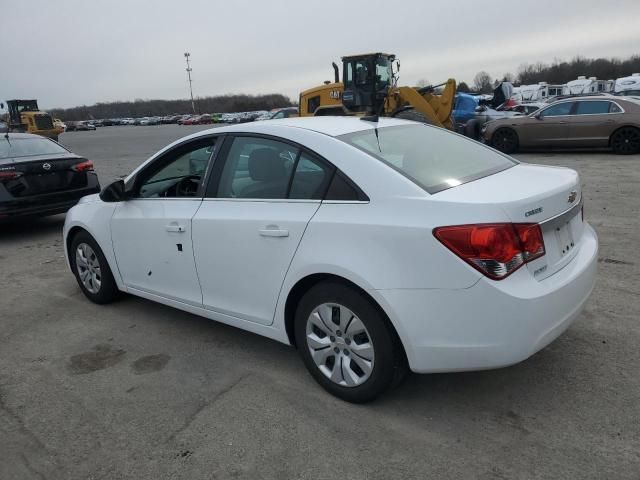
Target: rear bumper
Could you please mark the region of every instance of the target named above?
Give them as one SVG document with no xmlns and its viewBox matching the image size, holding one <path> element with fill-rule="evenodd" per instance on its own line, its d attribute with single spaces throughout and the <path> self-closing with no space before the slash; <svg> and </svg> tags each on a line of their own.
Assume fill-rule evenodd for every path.
<svg viewBox="0 0 640 480">
<path fill-rule="evenodd" d="M 53 215 L 66 212 L 77 203 L 84 196 L 100 192 L 100 188 L 96 177 L 95 180 L 90 181 L 88 187 L 80 189 L 64 191 L 16 199 L 10 201 L 0 202 L 0 221 L 5 221 L 16 217 Z"/>
<path fill-rule="evenodd" d="M 595 231 L 586 224 L 579 252 L 571 262 L 557 273 L 541 281 L 536 281 L 526 269 L 520 269 L 506 281 L 498 282 L 483 278 L 470 288 L 457 290 L 377 290 L 377 294 L 396 326 L 406 351 L 411 369 L 419 373 L 474 370 L 504 367 L 524 360 L 550 343 L 566 330 L 580 313 L 593 288 L 597 263 L 598 242 Z"/>
</svg>

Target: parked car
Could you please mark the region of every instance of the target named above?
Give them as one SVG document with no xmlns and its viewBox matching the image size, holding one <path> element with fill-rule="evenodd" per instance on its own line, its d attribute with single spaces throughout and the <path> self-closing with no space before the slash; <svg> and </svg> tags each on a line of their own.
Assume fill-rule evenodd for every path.
<svg viewBox="0 0 640 480">
<path fill-rule="evenodd" d="M 96 126 L 86 121 L 77 121 L 71 129 L 67 128 L 67 131 L 74 130 L 79 131 L 83 131 L 96 130 Z"/>
<path fill-rule="evenodd" d="M 505 153 L 511 153 L 523 148 L 611 148 L 616 154 L 631 154 L 640 153 L 640 101 L 627 97 L 603 97 L 585 96 L 562 100 L 551 104 L 531 115 L 494 121 L 486 124 L 482 131 L 484 141 Z"/>
<path fill-rule="evenodd" d="M 354 403 L 370 400 L 401 379 L 407 368 L 420 373 L 503 367 L 525 359 L 557 338 L 577 316 L 593 288 L 597 261 L 597 240 L 594 230 L 583 221 L 581 185 L 578 174 L 571 169 L 522 164 L 483 145 L 440 128 L 386 117 L 374 123 L 354 117 L 313 117 L 235 125 L 205 130 L 178 140 L 146 161 L 124 180 L 113 182 L 98 196 L 89 197 L 69 212 L 63 229 L 68 263 L 86 297 L 95 303 L 107 303 L 124 291 L 226 323 L 296 346 L 312 376 L 329 392 Z"/>
<path fill-rule="evenodd" d="M 537 111 L 541 108 L 545 107 L 549 104 L 542 102 L 534 102 L 530 103 L 527 103 L 510 106 L 505 108 L 505 111 L 516 112 L 524 115 L 528 115 L 533 113 Z"/>
<path fill-rule="evenodd" d="M 100 187 L 91 161 L 68 150 L 52 140 L 38 135 L 19 133 L 8 133 L 0 139 L 0 221 L 22 216 L 51 215 L 65 212 L 79 201 L 82 196 L 99 192 Z"/>
<path fill-rule="evenodd" d="M 269 119 L 276 119 L 294 117 L 299 117 L 299 112 L 297 107 L 285 107 L 287 108 L 282 108 L 272 113 L 269 117 Z"/>
<path fill-rule="evenodd" d="M 486 123 L 493 120 L 512 117 L 522 115 L 514 111 L 498 110 L 486 104 L 481 104 L 478 96 L 464 93 L 457 93 L 454 106 L 453 115 L 456 126 L 456 130 L 460 133 L 470 138 L 479 139 L 482 127 Z"/>
</svg>

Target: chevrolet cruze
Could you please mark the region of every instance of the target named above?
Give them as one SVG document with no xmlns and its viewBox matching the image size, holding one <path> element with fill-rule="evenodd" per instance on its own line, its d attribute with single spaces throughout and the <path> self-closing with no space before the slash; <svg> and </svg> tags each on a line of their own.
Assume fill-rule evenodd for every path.
<svg viewBox="0 0 640 480">
<path fill-rule="evenodd" d="M 356 117 L 314 117 L 242 124 L 199 132 L 172 143 L 138 167 L 131 175 L 106 187 L 101 194 L 86 197 L 66 215 L 64 234 L 69 265 L 86 297 L 104 304 L 127 292 L 296 346 L 312 376 L 329 392 L 351 402 L 369 401 L 400 381 L 407 369 L 420 373 L 497 368 L 522 361 L 558 337 L 579 314 L 594 285 L 598 244 L 595 232 L 583 219 L 583 198 L 578 174 L 570 169 L 523 164 L 488 147 L 439 128 L 395 119 L 360 119 Z"/>
</svg>

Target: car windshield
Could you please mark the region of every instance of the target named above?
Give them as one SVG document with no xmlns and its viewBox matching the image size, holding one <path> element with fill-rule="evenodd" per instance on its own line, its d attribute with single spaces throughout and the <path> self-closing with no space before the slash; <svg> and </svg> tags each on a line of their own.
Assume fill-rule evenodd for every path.
<svg viewBox="0 0 640 480">
<path fill-rule="evenodd" d="M 56 143 L 46 138 L 14 138 L 10 137 L 8 141 L 5 137 L 0 137 L 0 158 L 12 158 L 38 155 L 59 154 L 68 153 L 68 151 Z"/>
<path fill-rule="evenodd" d="M 377 128 L 378 140 L 374 129 L 342 135 L 338 138 L 362 150 L 390 166 L 416 183 L 429 193 L 433 194 L 507 169 L 517 164 L 517 162 L 475 141 L 456 136 L 443 129 L 422 125 L 405 125 Z"/>
</svg>

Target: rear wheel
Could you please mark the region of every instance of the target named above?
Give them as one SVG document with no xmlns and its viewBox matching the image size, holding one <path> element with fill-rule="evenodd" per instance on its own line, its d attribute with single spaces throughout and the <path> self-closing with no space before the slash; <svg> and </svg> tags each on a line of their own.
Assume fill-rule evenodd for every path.
<svg viewBox="0 0 640 480">
<path fill-rule="evenodd" d="M 295 321 L 295 336 L 299 351 L 307 368 L 316 381 L 330 393 L 347 401 L 358 403 L 370 401 L 401 380 L 406 372 L 406 364 L 400 348 L 383 315 L 370 299 L 355 289 L 336 282 L 329 282 L 316 285 L 304 295 L 297 307 Z"/>
<path fill-rule="evenodd" d="M 613 134 L 611 138 L 611 146 L 615 154 L 626 155 L 640 153 L 640 130 L 633 127 L 622 127 Z"/>
<path fill-rule="evenodd" d="M 120 294 L 107 261 L 102 251 L 93 237 L 83 230 L 73 237 L 69 253 L 70 262 L 74 274 L 81 289 L 87 298 L 95 303 L 102 304 L 109 303 L 116 299 Z"/>
<path fill-rule="evenodd" d="M 498 150 L 502 152 L 507 154 L 515 152 L 518 148 L 519 141 L 517 133 L 513 129 L 504 127 L 498 129 L 492 136 L 492 145 Z"/>
</svg>

